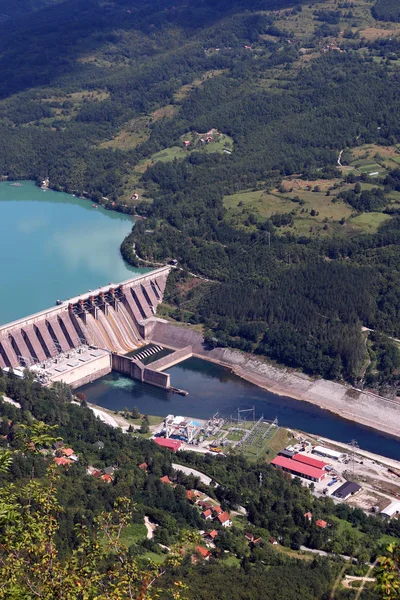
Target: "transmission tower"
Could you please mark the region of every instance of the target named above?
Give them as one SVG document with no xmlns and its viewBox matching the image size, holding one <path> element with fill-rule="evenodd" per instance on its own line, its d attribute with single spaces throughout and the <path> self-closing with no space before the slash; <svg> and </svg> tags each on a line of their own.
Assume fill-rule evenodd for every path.
<svg viewBox="0 0 400 600">
<path fill-rule="evenodd" d="M 352 468 L 352 472 L 354 478 L 355 470 L 355 460 L 356 450 L 360 448 L 359 447 L 358 442 L 354 439 L 353 439 L 350 444 L 351 448 L 351 454 Z"/>
</svg>

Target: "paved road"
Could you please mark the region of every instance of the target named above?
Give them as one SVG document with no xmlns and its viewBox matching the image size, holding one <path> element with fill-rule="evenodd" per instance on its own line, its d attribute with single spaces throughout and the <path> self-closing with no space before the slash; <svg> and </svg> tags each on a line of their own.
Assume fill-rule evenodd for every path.
<svg viewBox="0 0 400 600">
<path fill-rule="evenodd" d="M 2 397 L 2 398 L 4 402 L 8 403 L 18 408 L 21 408 L 21 404 L 5 396 Z"/>
<path fill-rule="evenodd" d="M 212 481 L 212 479 L 201 472 L 195 469 L 172 463 L 172 467 L 177 471 L 181 471 L 182 472 L 186 475 L 192 475 L 199 478 L 204 485 L 210 485 Z"/>
</svg>

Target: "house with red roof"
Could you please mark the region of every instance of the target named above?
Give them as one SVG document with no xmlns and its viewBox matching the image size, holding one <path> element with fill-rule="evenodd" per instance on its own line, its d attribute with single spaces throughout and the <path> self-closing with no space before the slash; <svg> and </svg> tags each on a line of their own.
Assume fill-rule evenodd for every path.
<svg viewBox="0 0 400 600">
<path fill-rule="evenodd" d="M 199 493 L 197 490 L 187 490 L 186 493 L 186 497 L 189 502 L 194 503 L 196 502 L 200 494 Z"/>
<path fill-rule="evenodd" d="M 202 513 L 202 517 L 206 520 L 212 520 L 213 516 L 212 517 L 212 513 L 210 509 L 208 509 Z"/>
<path fill-rule="evenodd" d="M 165 484 L 173 485 L 173 482 L 169 479 L 168 475 L 166 475 L 162 477 L 161 476 L 160 481 Z"/>
<path fill-rule="evenodd" d="M 261 537 L 257 537 L 252 533 L 245 533 L 245 536 L 246 540 L 255 545 L 256 544 L 260 543 L 262 539 Z"/>
<path fill-rule="evenodd" d="M 196 553 L 197 553 L 205 560 L 209 560 L 211 553 L 208 549 L 199 545 L 197 546 L 196 547 Z"/>
<path fill-rule="evenodd" d="M 215 515 L 216 516 L 217 516 L 222 513 L 224 512 L 220 506 L 218 505 L 212 508 L 212 509 Z"/>
<path fill-rule="evenodd" d="M 315 523 L 319 528 L 324 529 L 328 526 L 328 524 L 325 520 L 319 519 L 315 521 Z"/>
<path fill-rule="evenodd" d="M 101 477 L 101 479 L 107 483 L 111 483 L 112 482 L 112 478 L 111 475 L 107 474 L 103 474 Z"/>
<path fill-rule="evenodd" d="M 63 455 L 69 458 L 70 457 L 74 454 L 74 450 L 71 448 L 62 448 L 61 451 L 62 455 Z"/>
<path fill-rule="evenodd" d="M 312 519 L 312 514 L 309 510 L 309 512 L 307 512 L 304 514 L 304 518 L 308 520 L 309 521 L 313 520 Z"/>
<path fill-rule="evenodd" d="M 67 466 L 71 465 L 73 461 L 71 459 L 63 457 L 56 457 L 55 456 L 54 461 L 58 466 Z"/>
<path fill-rule="evenodd" d="M 205 532 L 204 535 L 205 539 L 206 539 L 213 542 L 218 535 L 218 531 L 217 530 L 213 530 L 209 532 Z"/>
<path fill-rule="evenodd" d="M 230 516 L 227 512 L 223 512 L 217 516 L 217 518 L 220 524 L 224 527 L 230 527 L 232 526 L 232 522 L 230 518 Z"/>
<path fill-rule="evenodd" d="M 139 469 L 144 470 L 147 472 L 148 468 L 148 464 L 145 462 L 144 462 L 139 465 Z"/>
</svg>

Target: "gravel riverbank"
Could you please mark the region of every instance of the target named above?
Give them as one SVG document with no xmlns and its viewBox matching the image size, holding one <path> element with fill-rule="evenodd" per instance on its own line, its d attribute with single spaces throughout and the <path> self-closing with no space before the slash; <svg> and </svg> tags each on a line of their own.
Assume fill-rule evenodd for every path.
<svg viewBox="0 0 400 600">
<path fill-rule="evenodd" d="M 273 366 L 260 358 L 235 350 L 219 348 L 208 350 L 204 348 L 201 334 L 190 329 L 159 321 L 155 326 L 151 337 L 153 342 L 172 349 L 177 349 L 192 345 L 194 356 L 211 361 L 231 369 L 235 374 L 252 383 L 275 394 L 288 397 L 313 404 L 338 415 L 345 419 L 350 420 L 394 436 L 400 437 L 400 402 L 382 397 L 370 392 L 361 391 L 343 384 L 321 379 L 314 379 L 304 374 L 286 369 Z"/>
</svg>

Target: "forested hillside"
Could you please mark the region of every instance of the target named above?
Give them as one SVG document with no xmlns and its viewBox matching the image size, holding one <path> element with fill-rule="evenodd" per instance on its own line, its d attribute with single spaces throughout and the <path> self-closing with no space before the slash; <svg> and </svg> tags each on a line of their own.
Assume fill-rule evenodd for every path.
<svg viewBox="0 0 400 600">
<path fill-rule="evenodd" d="M 253 599 L 258 593 L 267 600 L 324 600 L 328 597 L 343 600 L 353 598 L 352 592 L 339 586 L 344 573 L 365 573 L 364 561 L 374 560 L 384 551 L 388 540 L 396 540 L 400 533 L 399 521 L 386 522 L 345 505 L 337 505 L 329 498 L 318 499 L 311 495 L 310 490 L 260 459 L 259 463 L 249 463 L 241 456 L 216 457 L 189 452 L 174 454 L 150 441 L 125 434 L 102 423 L 85 405 L 71 404 L 71 392 L 67 386 L 56 384 L 53 389 L 42 388 L 27 372 L 23 380 L 0 375 L 0 392 L 20 403 L 21 409 L 0 400 L 0 598 L 32 598 L 31 594 L 46 600 L 64 597 L 68 592 L 71 598 L 166 598 Z M 186 491 L 194 489 L 203 492 L 235 516 L 233 527 L 227 530 L 202 518 L 199 509 L 188 500 Z M 208 563 L 192 559 L 196 544 L 205 544 L 199 531 L 210 531 L 216 527 L 218 532 Z M 171 461 L 194 467 L 216 479 L 221 486 L 205 486 L 197 478 L 172 470 Z M 337 558 L 306 557 L 298 550 L 302 544 L 336 554 L 344 553 L 358 558 L 354 566 Z M 154 537 L 148 540 L 144 523 L 145 515 L 154 524 Z M 366 589 L 363 597 L 372 600 L 383 598 L 378 590 Z M 77 461 L 61 459 L 63 447 L 71 449 Z M 249 544 L 244 535 L 247 530 L 262 539 L 256 544 Z M 109 467 L 114 475 L 107 480 L 94 475 Z M 321 517 L 330 523 L 329 529 L 321 529 L 315 523 Z M 247 510 L 246 518 L 235 512 L 241 504 Z M 311 510 L 314 518 L 310 522 L 304 514 Z M 160 481 L 167 474 L 173 485 Z M 271 543 L 270 539 L 279 539 L 279 547 Z"/>
<path fill-rule="evenodd" d="M 379 389 L 383 393 L 396 394 L 400 354 L 395 338 L 400 338 L 398 248 L 400 201 L 399 147 L 400 28 L 395 22 L 378 24 L 376 10 L 389 4 L 359 0 L 353 2 L 282 0 L 253 0 L 188 2 L 123 0 L 69 0 L 9 21 L 0 28 L 0 174 L 11 179 L 49 177 L 51 187 L 83 195 L 112 209 L 138 214 L 142 219 L 121 248 L 126 259 L 136 264 L 143 258 L 151 264 L 177 260 L 178 266 L 215 282 L 199 286 L 185 279 L 172 278 L 166 316 L 202 325 L 208 341 L 256 352 L 314 375 L 346 380 Z"/>
<path fill-rule="evenodd" d="M 11 18 L 20 17 L 47 7 L 63 1 L 61 0 L 0 0 L 0 22 L 8 20 Z"/>
<path fill-rule="evenodd" d="M 372 9 L 373 14 L 375 18 L 384 21 L 391 21 L 400 22 L 400 8 L 399 3 L 395 0 L 377 0 Z"/>
</svg>

